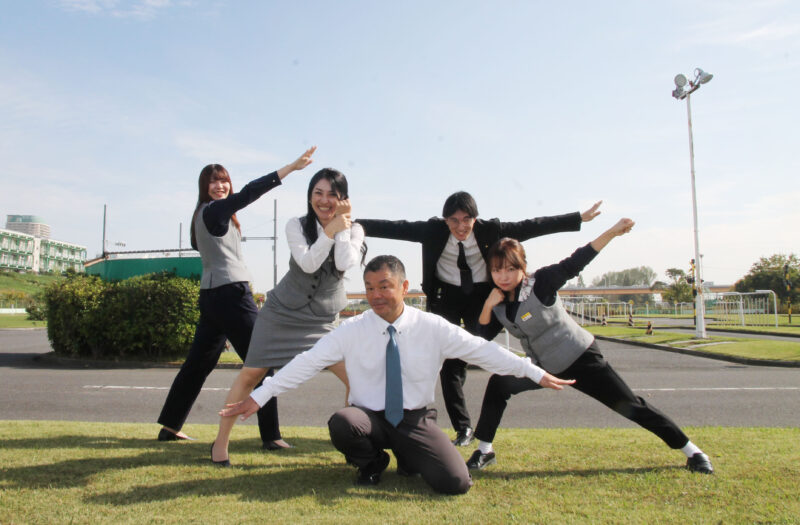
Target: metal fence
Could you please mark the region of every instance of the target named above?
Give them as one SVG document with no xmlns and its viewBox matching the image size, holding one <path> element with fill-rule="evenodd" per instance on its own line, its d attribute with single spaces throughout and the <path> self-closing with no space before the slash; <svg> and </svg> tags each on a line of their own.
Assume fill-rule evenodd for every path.
<svg viewBox="0 0 800 525">
<path fill-rule="evenodd" d="M 717 326 L 778 326 L 777 301 L 776 294 L 770 289 L 747 293 L 729 292 L 704 294 L 706 323 Z M 694 314 L 694 303 L 662 303 L 634 305 L 620 302 L 614 303 L 579 301 L 564 298 L 563 302 L 566 308 L 581 325 L 598 325 L 612 319 L 617 321 L 626 320 L 631 316 L 639 319 L 656 317 L 685 318 L 691 319 Z"/>
<path fill-rule="evenodd" d="M 707 320 L 715 325 L 728 326 L 778 326 L 777 301 L 776 294 L 770 290 L 758 290 L 760 291 L 746 293 L 730 292 L 715 294 L 708 294 L 705 299 L 705 315 Z"/>
<path fill-rule="evenodd" d="M 633 314 L 633 306 L 628 303 L 620 302 L 609 303 L 605 302 L 588 302 L 568 300 L 561 300 L 568 312 L 573 316 L 580 325 L 600 325 L 611 318 L 622 318 L 626 319 Z"/>
</svg>

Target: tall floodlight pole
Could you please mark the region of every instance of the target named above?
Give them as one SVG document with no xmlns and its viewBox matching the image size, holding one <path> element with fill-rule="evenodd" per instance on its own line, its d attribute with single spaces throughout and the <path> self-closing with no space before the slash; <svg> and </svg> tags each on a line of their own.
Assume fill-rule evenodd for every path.
<svg viewBox="0 0 800 525">
<path fill-rule="evenodd" d="M 679 74 L 674 78 L 676 88 L 671 95 L 678 100 L 686 99 L 687 103 L 691 180 L 693 215 L 695 261 L 693 276 L 697 291 L 695 298 L 696 309 L 696 338 L 706 338 L 706 330 L 704 316 L 704 302 L 703 298 L 701 258 L 699 247 L 699 240 L 696 189 L 693 141 L 692 121 L 691 114 L 690 95 L 711 80 L 714 76 L 697 67 L 694 71 L 695 76 L 694 80 L 688 81 L 686 76 Z"/>
<path fill-rule="evenodd" d="M 106 223 L 107 209 L 107 205 L 104 204 L 103 219 L 103 227 L 102 250 L 102 256 L 105 257 L 106 255 Z"/>
</svg>

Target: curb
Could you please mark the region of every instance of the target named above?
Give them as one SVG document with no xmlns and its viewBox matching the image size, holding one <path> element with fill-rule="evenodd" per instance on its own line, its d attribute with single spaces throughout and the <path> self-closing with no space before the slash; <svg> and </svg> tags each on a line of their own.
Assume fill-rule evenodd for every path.
<svg viewBox="0 0 800 525">
<path fill-rule="evenodd" d="M 800 334 L 788 333 L 771 332 L 767 332 L 751 330 L 727 330 L 719 328 L 710 328 L 706 325 L 706 331 L 709 331 L 725 333 L 740 333 L 752 335 L 770 335 L 780 337 L 785 337 L 796 338 L 800 339 Z M 663 328 L 668 330 L 670 328 Z"/>
<path fill-rule="evenodd" d="M 779 367 L 800 368 L 800 361 L 771 360 L 757 359 L 710 353 L 687 349 L 677 348 L 649 343 L 634 341 L 611 337 L 595 335 L 594 338 L 602 340 L 616 342 L 671 352 L 724 361 L 757 366 L 772 366 Z"/>
<path fill-rule="evenodd" d="M 177 369 L 181 367 L 183 363 L 158 363 L 142 361 L 120 361 L 98 360 L 79 358 L 71 358 L 56 356 L 54 351 L 36 356 L 32 359 L 37 362 L 49 364 L 55 364 L 65 366 L 79 366 L 85 368 L 112 369 L 137 368 L 160 368 Z M 215 368 L 222 369 L 238 369 L 242 367 L 242 363 L 218 363 Z"/>
</svg>

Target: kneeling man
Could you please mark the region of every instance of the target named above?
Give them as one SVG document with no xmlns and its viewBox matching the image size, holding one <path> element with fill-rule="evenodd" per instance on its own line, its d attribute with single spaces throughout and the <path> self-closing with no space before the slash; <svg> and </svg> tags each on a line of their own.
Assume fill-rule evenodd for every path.
<svg viewBox="0 0 800 525">
<path fill-rule="evenodd" d="M 439 316 L 405 305 L 403 299 L 409 287 L 402 262 L 394 256 L 377 256 L 366 265 L 364 276 L 367 298 L 371 310 L 343 322 L 337 329 L 323 337 L 312 348 L 296 357 L 273 377 L 269 378 L 245 400 L 228 406 L 219 413 L 223 416 L 241 415 L 245 420 L 273 397 L 298 386 L 332 364 L 344 360 L 350 385 L 349 406 L 336 412 L 328 422 L 332 443 L 359 472 L 357 484 L 376 485 L 391 459 L 384 449 L 391 449 L 397 459 L 398 473 L 405 475 L 419 474 L 435 491 L 451 494 L 466 493 L 473 482 L 463 459 L 448 437 L 436 424 L 437 411 L 426 407 L 434 402 L 434 391 L 439 371 L 445 359 L 461 359 L 498 374 L 529 378 L 543 387 L 559 390 L 575 381 L 556 378 L 525 358 L 521 358 L 494 343 L 473 335 Z"/>
</svg>

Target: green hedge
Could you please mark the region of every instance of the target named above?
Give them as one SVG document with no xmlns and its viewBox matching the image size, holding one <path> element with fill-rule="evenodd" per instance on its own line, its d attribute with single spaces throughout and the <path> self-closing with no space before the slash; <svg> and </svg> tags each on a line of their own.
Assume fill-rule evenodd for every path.
<svg viewBox="0 0 800 525">
<path fill-rule="evenodd" d="M 194 281 L 162 273 L 135 277 L 117 282 L 105 282 L 95 276 L 77 274 L 51 284 L 45 291 L 46 309 L 48 324 L 48 336 L 55 352 L 60 355 L 75 357 L 108 358 L 130 357 L 156 359 L 184 356 L 190 346 L 199 314 L 197 303 L 199 284 Z"/>
</svg>

